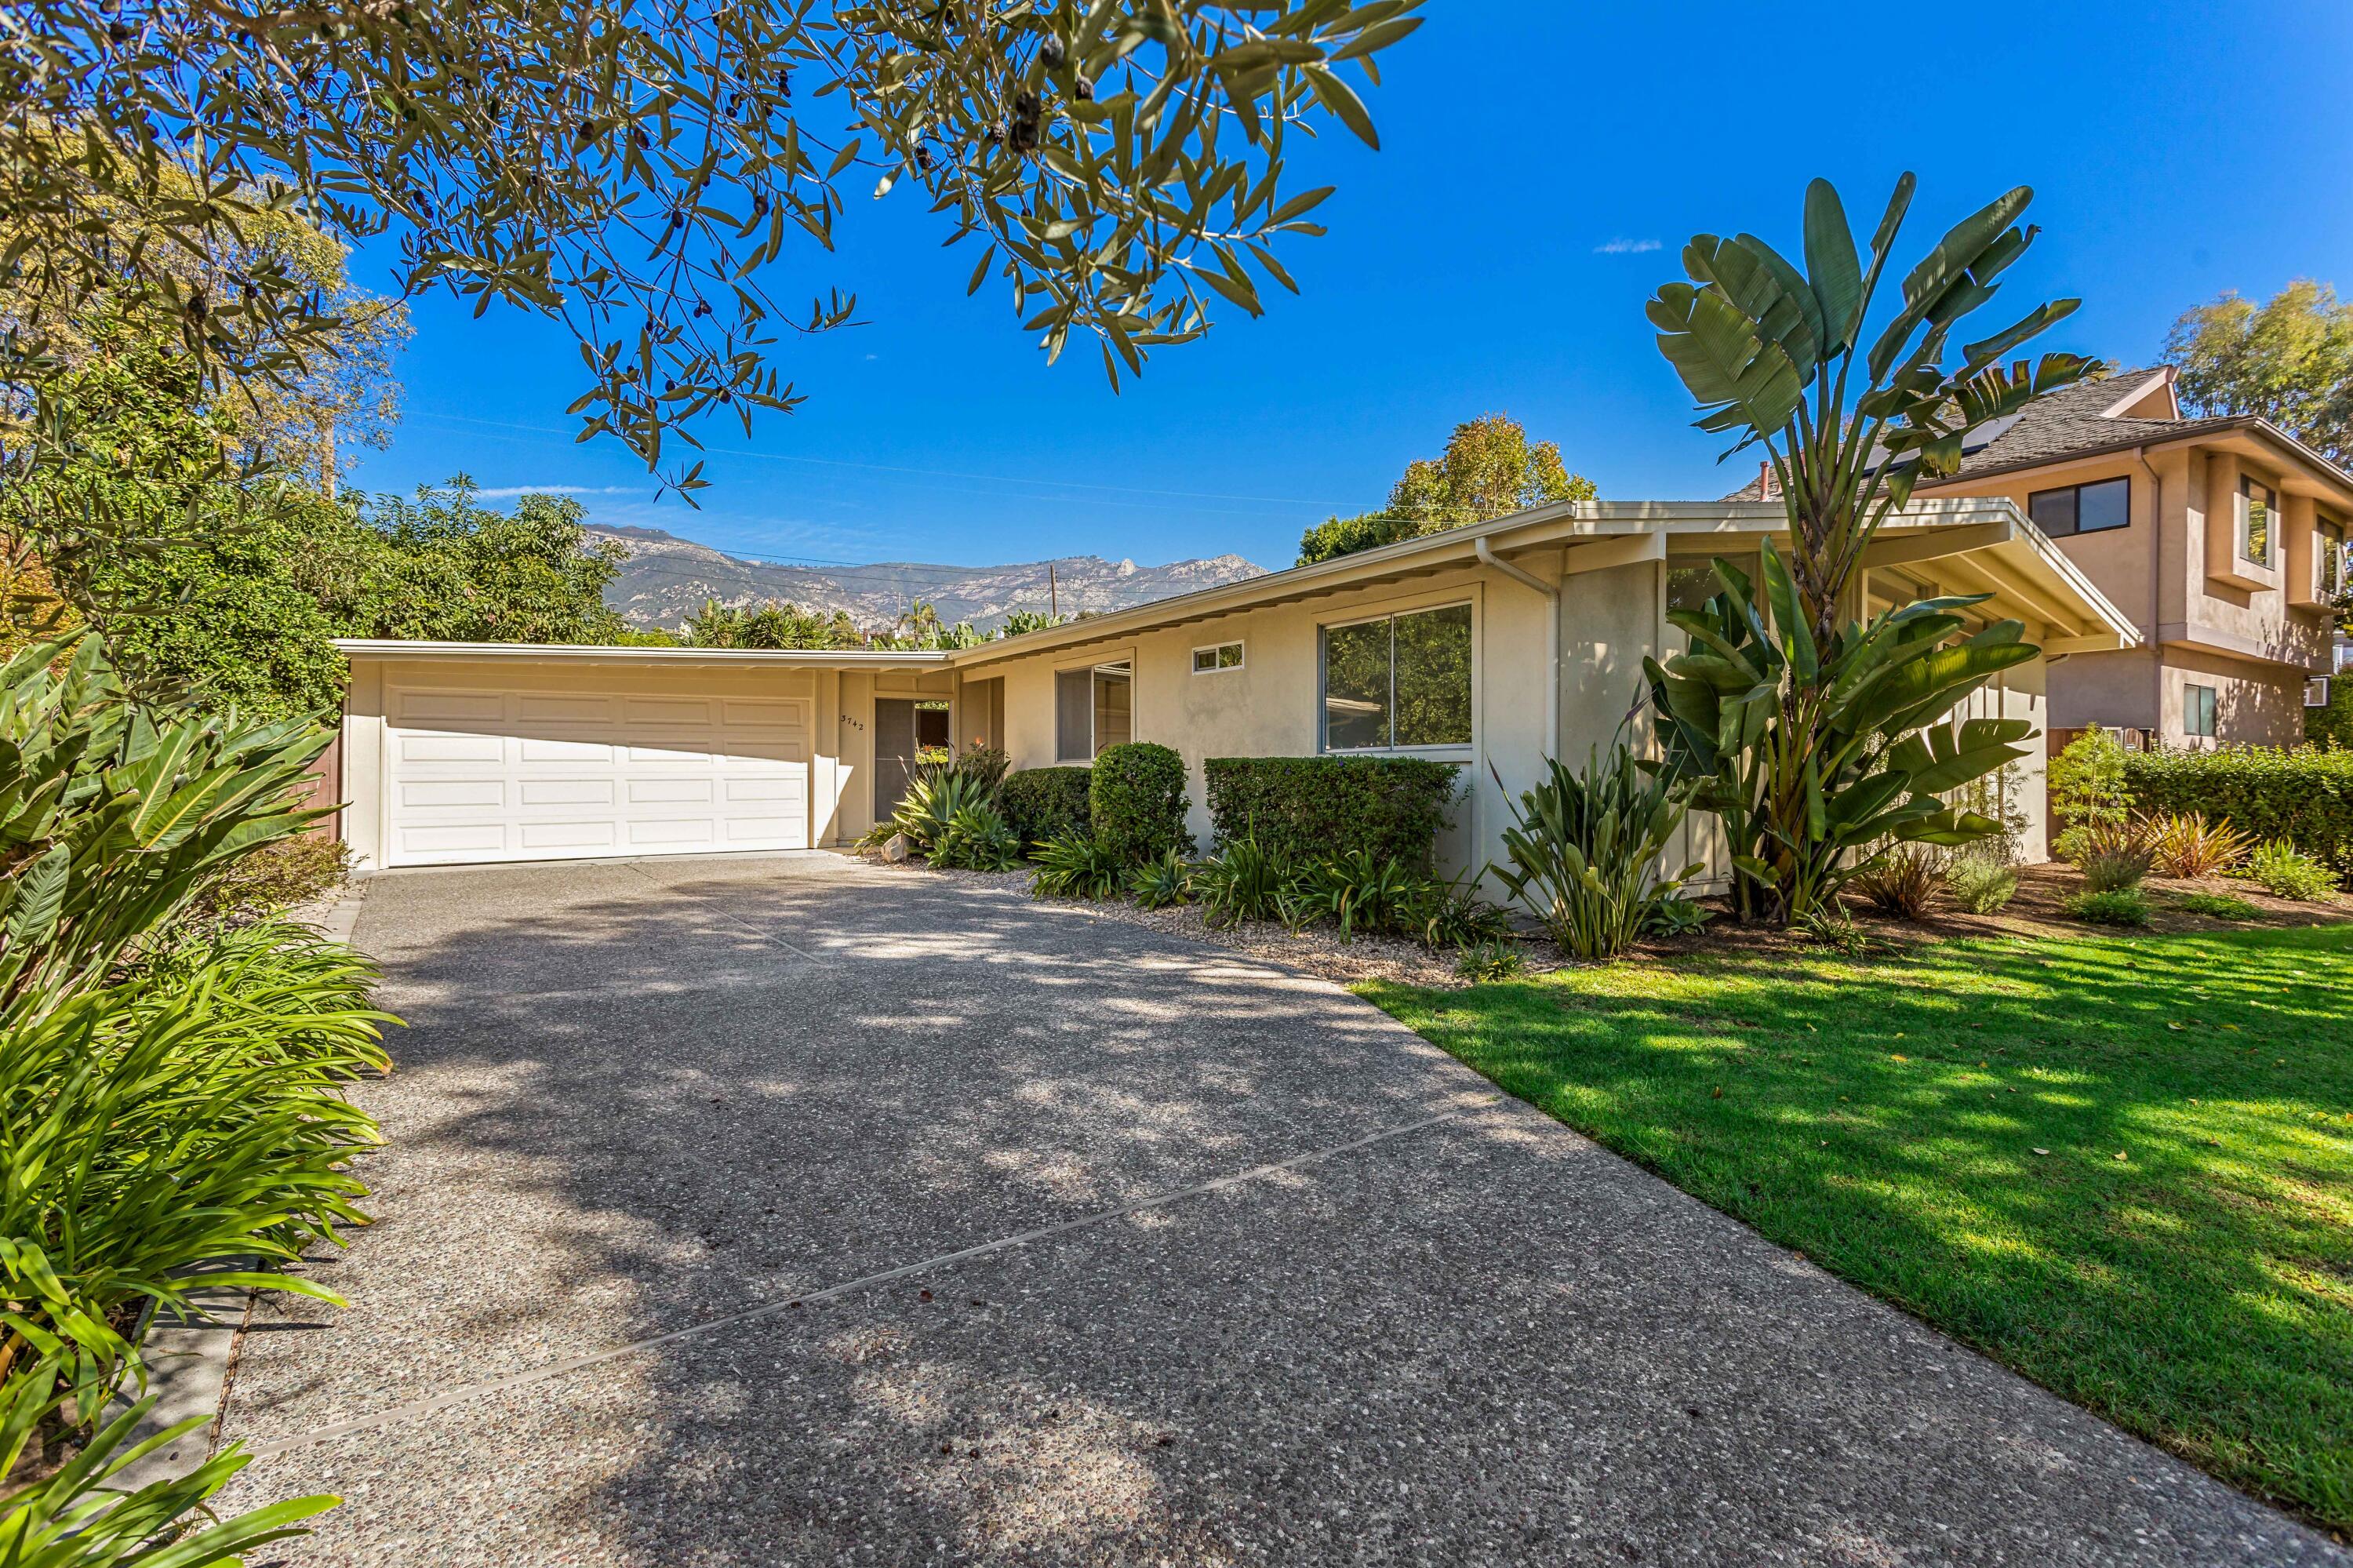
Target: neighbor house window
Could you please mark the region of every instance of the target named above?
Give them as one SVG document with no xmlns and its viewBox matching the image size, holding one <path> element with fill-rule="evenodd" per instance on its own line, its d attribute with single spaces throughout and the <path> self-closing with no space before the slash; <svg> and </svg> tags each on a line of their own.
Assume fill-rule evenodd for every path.
<svg viewBox="0 0 2353 1568">
<path fill-rule="evenodd" d="M 2334 599 L 2343 591 L 2346 580 L 2346 538 L 2343 525 L 2324 520 L 2317 524 L 2316 554 L 2316 590 L 2322 599 Z"/>
<path fill-rule="evenodd" d="M 2331 676 L 2308 677 L 2305 686 L 2304 705 L 2308 708 L 2327 708 L 2330 705 L 2331 688 Z"/>
<path fill-rule="evenodd" d="M 2035 492 L 2028 496 L 2029 517 L 2045 535 L 2056 537 L 2123 528 L 2129 524 L 2130 479 L 2118 478 Z"/>
<path fill-rule="evenodd" d="M 1324 705 L 1324 747 L 1331 751 L 1464 746 L 1472 741 L 1472 610 L 1463 604 L 1324 628 L 1322 639 L 1322 680 Z"/>
<path fill-rule="evenodd" d="M 1197 648 L 1192 651 L 1192 668 L 1195 674 L 1243 668 L 1244 644 L 1238 641 L 1214 645 Z"/>
<path fill-rule="evenodd" d="M 1131 665 L 1125 662 L 1056 673 L 1057 760 L 1063 763 L 1089 763 L 1108 747 L 1128 743 L 1133 738 Z"/>
<path fill-rule="evenodd" d="M 2243 558 L 2255 565 L 2267 566 L 2271 563 L 2274 525 L 2277 504 L 2276 492 L 2250 479 L 2242 478 L 2238 501 L 2240 550 Z"/>
<path fill-rule="evenodd" d="M 2191 683 L 2185 686 L 2184 733 L 2190 737 L 2211 738 L 2216 735 L 2216 689 L 2210 685 Z"/>
</svg>

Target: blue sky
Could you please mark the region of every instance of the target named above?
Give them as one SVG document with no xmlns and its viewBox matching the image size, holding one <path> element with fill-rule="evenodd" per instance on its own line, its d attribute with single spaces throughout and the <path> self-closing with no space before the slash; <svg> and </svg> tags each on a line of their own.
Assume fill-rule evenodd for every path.
<svg viewBox="0 0 2353 1568">
<path fill-rule="evenodd" d="M 1641 312 L 1692 232 L 1757 230 L 1790 249 L 1806 180 L 1827 175 L 1866 232 L 1902 169 L 1922 179 L 1899 262 L 1906 266 L 1952 221 L 2014 183 L 2033 185 L 2042 237 L 1994 309 L 2073 293 L 2086 303 L 2046 344 L 2143 363 L 2180 311 L 2231 288 L 2261 296 L 2302 275 L 2353 286 L 2353 141 L 2339 102 L 2353 57 L 2353 9 L 2341 1 L 2116 4 L 1581 5 L 1431 0 L 1421 30 L 1384 56 L 1377 154 L 1336 129 L 1293 159 L 1295 183 L 1339 185 L 1319 215 L 1332 233 L 1282 252 L 1303 294 L 1269 290 L 1270 314 L 1255 323 L 1230 310 L 1205 342 L 1163 352 L 1115 397 L 1090 350 L 1049 367 L 997 290 L 964 296 L 976 251 L 940 249 L 943 230 L 911 194 L 850 202 L 832 256 L 807 249 L 771 274 L 777 299 L 854 288 L 866 325 L 785 345 L 784 371 L 809 398 L 798 414 L 701 428 L 711 450 L 701 512 L 665 498 L 619 442 L 575 445 L 565 408 L 583 387 L 570 339 L 543 322 L 423 299 L 403 369 L 407 411 L 389 450 L 366 457 L 356 482 L 397 491 L 462 470 L 493 491 L 572 486 L 599 522 L 655 525 L 733 551 L 782 557 L 980 564 L 1089 553 L 1150 563 L 1235 551 L 1270 567 L 1290 564 L 1301 529 L 1332 512 L 1374 508 L 1408 460 L 1435 453 L 1456 421 L 1497 409 L 1514 415 L 1614 499 L 1719 495 L 1746 477 L 1743 462 L 1719 471 Z"/>
</svg>

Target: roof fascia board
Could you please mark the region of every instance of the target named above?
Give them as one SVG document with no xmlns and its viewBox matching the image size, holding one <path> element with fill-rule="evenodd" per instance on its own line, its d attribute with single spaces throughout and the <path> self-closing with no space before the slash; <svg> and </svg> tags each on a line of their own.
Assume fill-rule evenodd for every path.
<svg viewBox="0 0 2353 1568">
<path fill-rule="evenodd" d="M 336 639 L 331 644 L 348 657 L 411 660 L 519 660 L 593 662 L 776 665 L 812 667 L 945 667 L 952 662 L 949 651 L 799 650 L 737 650 L 657 647 L 407 641 L 370 639 Z"/>
</svg>

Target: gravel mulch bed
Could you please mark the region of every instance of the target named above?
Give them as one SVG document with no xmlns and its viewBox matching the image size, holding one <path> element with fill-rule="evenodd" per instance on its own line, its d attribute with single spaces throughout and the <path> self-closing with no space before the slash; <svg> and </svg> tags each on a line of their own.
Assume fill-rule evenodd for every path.
<svg viewBox="0 0 2353 1568">
<path fill-rule="evenodd" d="M 1212 927 L 1197 906 L 1146 911 L 1125 900 L 1050 900 L 1085 913 L 1219 947 L 1316 975 L 1345 986 L 1377 980 L 1433 989 L 1460 990 L 1471 983 L 1456 971 L 1457 956 L 1394 938 L 1361 937 L 1351 942 L 1321 926 L 1295 934 L 1273 922 Z M 1895 921 L 1851 898 L 1848 907 L 1867 936 L 1882 948 L 1899 949 L 1926 942 L 1997 936 L 2062 938 L 2116 932 L 2068 918 L 2060 906 L 2084 886 L 2081 875 L 2070 863 L 2053 863 L 2021 867 L 2018 891 L 2005 909 L 1978 916 L 1943 905 L 1920 922 Z M 2311 926 L 2353 922 L 2353 898 L 2340 893 L 2323 904 L 2275 898 L 2251 883 L 2226 877 L 2189 880 L 2151 876 L 2146 884 L 2153 914 L 2148 930 L 2161 934 L 2200 934 L 2257 927 Z M 1692 937 L 1646 940 L 1626 956 L 1627 961 L 1666 961 L 1699 954 L 1798 953 L 1820 950 L 1802 932 L 1740 927 L 1720 917 Z M 893 864 L 871 856 L 872 863 L 914 874 L 950 878 L 1028 894 L 1029 874 L 937 870 L 917 860 Z M 2181 910 L 2175 899 L 2199 893 L 2237 896 L 2261 912 L 2257 919 L 2222 919 Z M 1529 974 L 1578 964 L 1540 935 L 1524 927 L 1519 940 Z M 1721 899 L 1701 901 L 1720 909 Z"/>
</svg>

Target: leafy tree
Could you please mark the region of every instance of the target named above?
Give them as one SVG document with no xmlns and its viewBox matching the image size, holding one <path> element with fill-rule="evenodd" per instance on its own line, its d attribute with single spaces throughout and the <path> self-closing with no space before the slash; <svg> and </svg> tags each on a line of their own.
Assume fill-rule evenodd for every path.
<svg viewBox="0 0 2353 1568">
<path fill-rule="evenodd" d="M 1788 559 L 1769 545 L 1761 554 L 1761 583 L 1727 560 L 1715 563 L 1722 590 L 1702 609 L 1670 612 L 1692 641 L 1687 653 L 1645 665 L 1669 767 L 1724 821 L 1732 850 L 1735 907 L 1742 917 L 1787 923 L 1816 910 L 1897 842 L 1969 843 L 2000 833 L 2001 823 L 1941 800 L 2021 756 L 2026 720 L 1949 720 L 1956 706 L 1999 672 L 2038 656 L 2015 620 L 1968 630 L 1965 612 L 1980 599 L 1939 599 L 1896 607 L 1864 624 L 1846 620 L 1865 549 L 1921 475 L 1956 472 L 1966 431 L 2084 376 L 2094 362 L 2067 353 L 2002 366 L 2001 357 L 2073 311 L 2074 300 L 2042 304 L 1946 361 L 1954 330 L 1997 292 L 1997 280 L 2026 249 L 2035 231 L 2013 225 L 2031 194 L 2017 187 L 1956 226 L 1903 278 L 1900 302 L 1873 332 L 1866 326 L 1915 185 L 1905 174 L 1861 258 L 1835 189 L 1817 179 L 1804 204 L 1804 272 L 1758 237 L 1696 236 L 1683 253 L 1689 281 L 1662 284 L 1648 308 L 1663 352 L 1701 408 L 1699 429 L 1738 434 L 1732 451 L 1761 444 L 1779 482 L 1789 522 Z"/>
<path fill-rule="evenodd" d="M 384 544 L 372 574 L 355 586 L 345 616 L 368 629 L 353 634 L 388 638 L 544 643 L 611 643 L 620 630 L 620 618 L 604 603 L 604 588 L 617 574 L 624 552 L 617 543 L 593 541 L 584 526 L 585 508 L 572 498 L 543 494 L 523 495 L 511 514 L 480 505 L 475 482 L 461 473 L 438 487 L 419 487 L 413 502 L 388 495 L 376 498 L 367 520 Z"/>
<path fill-rule="evenodd" d="M 925 651 L 945 650 L 972 647 L 991 640 L 990 635 L 978 632 L 968 620 L 945 624 L 933 603 L 918 599 L 902 614 L 891 630 L 870 638 L 871 646 L 882 649 Z"/>
<path fill-rule="evenodd" d="M 789 603 L 771 600 L 755 610 L 747 611 L 708 599 L 700 613 L 688 619 L 685 629 L 689 644 L 699 647 L 780 650 L 815 650 L 852 649 L 863 646 L 865 640 L 847 612 L 839 609 L 829 612 L 805 610 Z"/>
<path fill-rule="evenodd" d="M 2179 368 L 2179 388 L 2186 407 L 2198 415 L 2250 414 L 2262 416 L 2340 464 L 2353 463 L 2353 304 L 2340 302 L 2331 285 L 2299 279 L 2260 305 L 2232 291 L 2185 313 L 2174 323 L 2164 352 Z"/>
<path fill-rule="evenodd" d="M 788 318 L 766 281 L 797 241 L 827 252 L 849 188 L 919 187 L 954 240 L 979 249 L 972 289 L 994 277 L 1050 355 L 1075 331 L 1099 339 L 1107 372 L 1138 371 L 1148 349 L 1199 336 L 1217 302 L 1260 313 L 1258 272 L 1291 286 L 1271 245 L 1319 230 L 1307 216 L 1329 190 L 1294 190 L 1295 138 L 1328 117 L 1374 143 L 1370 119 L 1345 75 L 1418 26 L 1417 0 L 1286 0 L 1243 9 L 1200 0 L 1109 0 L 1094 6 L 960 5 L 888 0 L 818 7 L 790 0 L 587 0 L 566 5 L 190 4 L 166 0 L 21 0 L 0 36 L 0 265 L 69 319 L 94 294 L 136 288 L 177 325 L 185 350 L 208 370 L 239 379 L 300 369 L 335 315 L 302 276 L 268 258 L 219 290 L 178 275 L 169 261 L 284 210 L 342 241 L 389 234 L 401 298 L 439 288 L 485 307 L 501 301 L 559 319 L 578 335 L 590 382 L 575 406 L 588 433 L 616 431 L 656 466 L 667 430 L 710 409 L 790 408 L 798 397 L 774 364 L 781 333 L 822 331 L 851 318 L 855 301 L 835 292 Z M 21 385 L 44 349 L 37 335 L 5 339 L 0 381 Z M 108 222 L 125 207 L 149 216 L 150 231 L 118 237 Z"/>
<path fill-rule="evenodd" d="M 1072 618 L 1054 615 L 1045 611 L 1023 609 L 1010 612 L 996 634 L 1000 637 L 1012 637 L 1033 631 L 1047 630 L 1070 622 Z"/>
<path fill-rule="evenodd" d="M 1589 480 L 1567 471 L 1556 443 L 1529 441 L 1523 426 L 1504 414 L 1491 414 L 1457 425 L 1440 458 L 1410 462 L 1380 512 L 1331 519 L 1306 531 L 1302 539 L 1299 564 L 1305 565 L 1490 518 L 1550 502 L 1592 500 L 1598 493 Z"/>
</svg>

